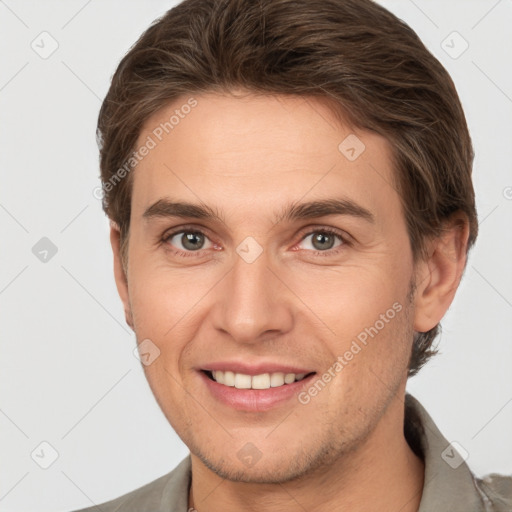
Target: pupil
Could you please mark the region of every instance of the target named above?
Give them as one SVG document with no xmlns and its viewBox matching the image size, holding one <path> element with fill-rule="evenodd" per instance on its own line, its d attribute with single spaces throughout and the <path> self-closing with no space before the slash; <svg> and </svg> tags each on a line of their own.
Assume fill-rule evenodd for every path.
<svg viewBox="0 0 512 512">
<path fill-rule="evenodd" d="M 323 249 L 327 248 L 328 249 L 332 247 L 333 239 L 332 235 L 320 233 L 315 237 L 314 238 L 314 243 L 316 242 L 320 242 L 320 246 L 321 247 L 318 248 Z M 326 244 L 330 246 L 329 247 L 323 246 L 321 244 L 325 243 L 326 238 L 328 240 L 330 239 L 331 244 Z"/>
<path fill-rule="evenodd" d="M 184 247 L 190 250 L 196 250 L 201 247 L 197 246 L 197 241 L 201 242 L 201 235 L 198 233 L 187 233 L 189 234 L 184 234 L 182 238 L 182 242 Z M 196 242 L 195 244 L 193 243 Z"/>
</svg>

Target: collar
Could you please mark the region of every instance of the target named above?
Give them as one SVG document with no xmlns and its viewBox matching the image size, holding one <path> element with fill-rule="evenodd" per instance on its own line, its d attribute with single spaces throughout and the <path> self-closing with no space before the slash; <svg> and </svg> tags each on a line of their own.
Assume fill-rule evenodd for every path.
<svg viewBox="0 0 512 512">
<path fill-rule="evenodd" d="M 425 466 L 424 486 L 418 512 L 481 512 L 485 510 L 472 473 L 464 460 L 463 453 L 457 452 L 455 443 L 451 443 L 443 436 L 430 416 L 420 402 L 411 395 L 406 392 L 405 401 L 405 411 L 404 434 L 412 449 L 423 459 Z"/>
</svg>

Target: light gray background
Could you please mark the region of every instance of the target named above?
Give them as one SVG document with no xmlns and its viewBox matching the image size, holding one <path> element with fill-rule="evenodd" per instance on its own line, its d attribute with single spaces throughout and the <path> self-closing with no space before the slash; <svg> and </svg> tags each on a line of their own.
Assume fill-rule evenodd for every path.
<svg viewBox="0 0 512 512">
<path fill-rule="evenodd" d="M 99 185 L 95 127 L 100 104 L 119 60 L 149 23 L 176 3 L 169 1 L 0 1 L 1 64 L 0 69 L 0 152 L 1 162 L 0 217 L 2 236 L 0 275 L 0 309 L 2 316 L 2 334 L 0 426 L 1 430 L 0 511 L 66 511 L 105 501 L 142 485 L 171 470 L 188 452 L 157 407 L 134 352 L 135 336 L 126 325 L 114 282 L 107 221 L 92 190 Z M 399 0 L 380 2 L 410 24 L 451 73 L 463 102 L 476 152 L 474 175 L 481 232 L 453 306 L 442 323 L 441 354 L 409 382 L 409 391 L 422 401 L 449 441 L 457 441 L 469 454 L 468 464 L 479 475 L 493 471 L 512 474 L 512 271 L 512 148 L 511 1 L 456 1 Z M 59 251 L 46 262 L 39 261 L 31 249 L 42 237 L 48 237 Z M 51 450 L 40 442 L 50 443 L 59 456 L 47 470 L 37 465 L 51 462 Z M 30 45 L 48 53 L 54 40 L 59 44 L 56 52 L 44 59 Z M 454 31 L 470 44 L 468 49 L 455 59 L 464 41 Z"/>
</svg>

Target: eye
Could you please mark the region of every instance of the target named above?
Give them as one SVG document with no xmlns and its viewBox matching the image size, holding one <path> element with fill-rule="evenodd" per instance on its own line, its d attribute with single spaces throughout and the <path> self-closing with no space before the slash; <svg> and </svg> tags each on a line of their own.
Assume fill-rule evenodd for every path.
<svg viewBox="0 0 512 512">
<path fill-rule="evenodd" d="M 165 234 L 162 241 L 176 249 L 174 252 L 181 255 L 189 255 L 186 253 L 201 251 L 199 250 L 211 248 L 213 244 L 204 233 L 198 230 L 183 230 Z M 210 244 L 205 247 L 205 242 Z"/>
<path fill-rule="evenodd" d="M 348 245 L 348 243 L 343 235 L 332 229 L 323 228 L 321 229 L 317 229 L 313 231 L 309 231 L 302 240 L 302 244 L 310 237 L 312 237 L 310 242 L 305 245 L 310 245 L 305 249 L 311 249 L 316 253 L 323 252 L 336 253 L 340 250 L 332 250 L 341 246 Z M 336 245 L 336 240 L 338 240 L 338 244 Z"/>
<path fill-rule="evenodd" d="M 217 248 L 216 244 L 212 243 L 206 234 L 200 230 L 196 229 L 186 229 L 182 228 L 173 232 L 164 234 L 162 241 L 167 249 L 176 255 L 185 257 L 198 255 L 203 250 L 213 248 Z M 345 235 L 331 228 L 317 228 L 306 233 L 301 240 L 302 245 L 306 242 L 309 237 L 312 237 L 310 242 L 306 244 L 306 249 L 316 255 L 323 255 L 327 256 L 336 254 L 350 244 Z"/>
</svg>

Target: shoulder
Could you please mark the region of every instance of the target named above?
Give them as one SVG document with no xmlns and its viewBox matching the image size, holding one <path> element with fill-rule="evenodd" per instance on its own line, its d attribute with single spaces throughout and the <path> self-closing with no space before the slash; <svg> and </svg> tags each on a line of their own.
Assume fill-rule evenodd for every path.
<svg viewBox="0 0 512 512">
<path fill-rule="evenodd" d="M 481 478 L 475 478 L 475 485 L 481 495 L 487 510 L 494 512 L 510 512 L 512 509 L 512 475 L 501 475 L 496 473 L 492 473 Z"/>
<path fill-rule="evenodd" d="M 190 480 L 190 456 L 188 456 L 170 472 L 130 492 L 109 501 L 99 504 L 95 504 L 90 507 L 73 511 L 74 512 L 108 512 L 156 512 L 172 510 L 181 510 L 184 506 L 186 511 L 188 496 L 188 488 Z"/>
<path fill-rule="evenodd" d="M 145 510 L 152 506 L 156 509 L 156 507 L 161 500 L 162 493 L 169 479 L 170 474 L 167 474 L 155 480 L 128 493 L 106 502 L 99 505 L 99 509 L 103 512 L 125 512 L 139 510 Z M 93 506 L 73 512 L 98 512 L 98 504 Z M 145 508 L 140 508 L 142 506 Z"/>
</svg>

